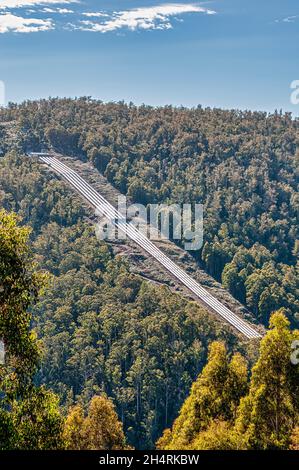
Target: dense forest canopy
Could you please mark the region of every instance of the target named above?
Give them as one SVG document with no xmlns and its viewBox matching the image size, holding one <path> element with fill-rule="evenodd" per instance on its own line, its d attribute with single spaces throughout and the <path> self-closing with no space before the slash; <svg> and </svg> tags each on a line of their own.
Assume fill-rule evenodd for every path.
<svg viewBox="0 0 299 470">
<path fill-rule="evenodd" d="M 40 165 L 19 155 L 15 151 L 0 160 L 0 204 L 8 210 L 17 212 L 32 228 L 31 241 L 34 257 L 40 268 L 50 273 L 49 286 L 42 299 L 33 309 L 35 331 L 42 342 L 43 360 L 36 377 L 37 384 L 45 385 L 57 393 L 65 410 L 79 402 L 86 409 L 93 395 L 105 393 L 113 400 L 131 446 L 145 448 L 152 447 L 164 428 L 171 424 L 188 392 L 191 385 L 206 360 L 208 343 L 216 339 L 224 340 L 230 349 L 239 349 L 245 353 L 245 346 L 235 337 L 227 326 L 215 320 L 199 306 L 171 293 L 167 288 L 152 285 L 138 277 L 130 274 L 125 260 L 114 256 L 109 245 L 97 241 L 93 228 L 87 220 L 91 214 L 83 206 L 80 198 L 75 196 L 63 182 L 42 170 Z M 246 354 L 254 357 L 253 349 Z"/>
<path fill-rule="evenodd" d="M 152 447 L 164 429 L 171 426 L 194 381 L 205 363 L 209 344 L 215 340 L 225 341 L 229 352 L 238 350 L 252 360 L 255 351 L 235 338 L 227 327 L 216 321 L 198 305 L 171 293 L 166 288 L 154 286 L 131 274 L 125 261 L 115 256 L 107 244 L 97 242 L 88 220 L 90 214 L 62 182 L 42 171 L 40 165 L 26 159 L 25 152 L 50 149 L 91 162 L 115 186 L 136 201 L 143 203 L 165 202 L 204 203 L 204 247 L 194 255 L 200 264 L 267 325 L 271 312 L 283 307 L 294 328 L 298 309 L 298 201 L 299 123 L 288 114 L 273 114 L 231 111 L 215 109 L 155 108 L 114 103 L 106 104 L 86 98 L 76 100 L 53 99 L 8 106 L 0 111 L 0 205 L 9 211 L 16 211 L 32 229 L 31 238 L 35 259 L 51 276 L 50 284 L 41 302 L 32 308 L 34 328 L 42 344 L 43 354 L 42 366 L 36 376 L 36 385 L 47 385 L 60 396 L 64 409 L 79 403 L 75 413 L 88 420 L 87 408 L 93 396 L 105 394 L 113 400 L 129 444 L 141 448 Z"/>
<path fill-rule="evenodd" d="M 298 449 L 299 404 L 298 400 L 299 382 L 299 367 L 291 363 L 292 343 L 298 339 L 299 330 L 290 331 L 290 323 L 285 316 L 283 309 L 272 314 L 269 329 L 260 344 L 259 357 L 251 372 L 249 381 L 246 359 L 238 353 L 232 355 L 228 354 L 223 343 L 215 342 L 210 345 L 208 361 L 202 372 L 192 386 L 191 391 L 171 429 L 166 429 L 157 444 L 159 449 L 220 450 L 282 450 L 287 448 Z"/>
<path fill-rule="evenodd" d="M 48 276 L 38 270 L 28 243 L 29 229 L 17 225 L 20 219 L 2 209 L 0 213 L 0 278 L 2 289 L 0 301 L 0 333 L 5 343 L 7 354 L 5 363 L 0 365 L 0 450 L 43 450 L 47 449 L 92 450 L 130 450 L 114 404 L 100 386 L 105 380 L 101 379 L 108 357 L 101 361 L 101 348 L 94 348 L 93 364 L 85 362 L 85 379 L 89 371 L 87 366 L 94 366 L 91 378 L 95 379 L 93 388 L 86 390 L 92 394 L 87 407 L 86 393 L 75 398 L 80 401 L 70 407 L 66 416 L 62 415 L 58 405 L 58 396 L 47 390 L 45 386 L 37 387 L 33 380 L 39 361 L 42 342 L 38 342 L 31 325 L 32 312 L 27 308 L 39 299 Z M 171 428 L 166 429 L 157 442 L 157 448 L 165 450 L 180 449 L 196 450 L 205 449 L 234 450 L 263 449 L 298 449 L 298 386 L 298 362 L 294 360 L 294 346 L 298 341 L 299 330 L 292 331 L 282 309 L 271 316 L 270 328 L 260 343 L 259 356 L 248 381 L 248 362 L 241 353 L 228 351 L 223 341 L 210 342 L 207 363 L 201 371 Z M 134 418 L 140 418 L 138 411 L 152 399 L 152 395 L 139 393 L 148 380 L 139 360 L 136 397 L 137 413 Z M 89 316 L 86 329 L 79 332 L 89 336 L 101 331 L 99 324 L 102 320 L 100 310 L 92 315 L 92 324 Z M 174 389 L 180 402 L 181 394 L 168 379 L 169 373 L 164 378 L 168 399 Z M 81 339 L 81 346 L 85 347 L 76 353 L 87 359 L 91 347 Z M 136 435 L 137 443 L 142 447 L 143 429 L 135 422 L 130 429 L 134 432 L 136 425 L 142 436 Z M 127 394 L 122 402 L 122 412 L 126 411 L 130 401 Z M 102 329 L 103 344 L 109 337 L 108 329 Z M 136 325 L 130 323 L 130 332 L 135 338 Z M 118 381 L 112 385 L 117 388 L 121 383 L 121 375 L 116 373 Z M 159 387 L 155 396 L 157 402 L 164 387 Z M 204 319 L 199 312 L 193 312 L 199 322 Z M 60 351 L 55 344 L 51 351 L 54 356 Z M 111 372 L 121 372 L 114 362 Z M 68 405 L 74 387 L 68 389 Z M 184 345 L 180 343 L 177 353 L 177 359 Z M 186 377 L 186 369 L 181 369 L 179 374 Z M 59 371 L 52 370 L 54 376 L 59 378 Z M 109 321 L 110 331 L 116 323 Z M 139 353 L 142 357 L 144 352 L 139 344 Z M 170 403 L 165 401 L 166 415 Z M 167 311 L 168 304 L 163 303 L 162 308 Z M 148 314 L 147 320 L 152 321 L 154 317 Z M 119 290 L 114 290 L 111 301 Z M 177 360 L 170 365 L 180 365 Z M 55 389 L 54 377 L 50 378 Z M 122 418 L 127 419 L 126 413 L 122 413 Z M 162 297 L 156 301 L 162 305 Z M 113 348 L 113 341 L 107 347 Z M 111 308 L 111 303 L 105 307 Z"/>
<path fill-rule="evenodd" d="M 1 209 L 0 214 L 0 335 L 5 346 L 5 361 L 1 361 L 0 368 L 0 451 L 9 450 L 49 450 L 76 449 L 104 450 L 128 448 L 122 425 L 118 418 L 114 405 L 106 395 L 91 397 L 87 412 L 78 404 L 70 409 L 67 417 L 63 416 L 59 407 L 59 397 L 43 385 L 39 387 L 36 383 L 36 373 L 39 368 L 42 354 L 41 341 L 38 341 L 36 333 L 32 328 L 32 306 L 37 302 L 47 284 L 48 274 L 38 269 L 33 257 L 29 242 L 30 228 L 20 226 L 20 219 L 14 214 Z"/>
<path fill-rule="evenodd" d="M 7 151 L 9 138 L 21 152 L 51 148 L 62 153 L 89 160 L 121 191 L 140 203 L 204 203 L 204 247 L 194 254 L 199 262 L 239 300 L 267 325 L 271 312 L 282 307 L 286 308 L 293 325 L 298 311 L 298 256 L 299 248 L 298 225 L 299 203 L 298 187 L 299 139 L 299 122 L 289 114 L 213 109 L 192 109 L 167 107 L 157 108 L 120 103 L 104 103 L 87 98 L 75 99 L 50 99 L 16 105 L 12 104 L 0 113 L 3 152 Z"/>
</svg>

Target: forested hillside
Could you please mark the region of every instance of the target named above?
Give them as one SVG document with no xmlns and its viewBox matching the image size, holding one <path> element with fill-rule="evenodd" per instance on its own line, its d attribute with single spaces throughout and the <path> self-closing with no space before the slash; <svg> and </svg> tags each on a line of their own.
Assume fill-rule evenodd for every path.
<svg viewBox="0 0 299 470">
<path fill-rule="evenodd" d="M 12 152 L 0 160 L 0 206 L 16 212 L 32 227 L 31 240 L 36 263 L 52 275 L 50 283 L 42 299 L 33 310 L 35 329 L 41 341 L 43 352 L 42 365 L 36 377 L 37 383 L 50 387 L 58 394 L 65 409 L 79 401 L 86 408 L 92 397 L 103 392 L 114 400 L 118 415 L 123 422 L 128 442 L 136 447 L 151 447 L 164 428 L 171 425 L 193 382 L 206 360 L 208 344 L 217 338 L 227 342 L 229 349 L 240 349 L 250 357 L 250 352 L 229 332 L 229 328 L 214 319 L 199 306 L 171 293 L 167 288 L 154 286 L 129 273 L 125 261 L 114 257 L 107 244 L 98 242 L 93 229 L 88 220 L 89 213 L 64 183 L 43 171 L 40 165 Z"/>
<path fill-rule="evenodd" d="M 215 342 L 211 345 L 207 364 L 193 385 L 191 391 L 171 429 L 167 429 L 157 444 L 159 449 L 220 450 L 269 450 L 298 449 L 298 416 L 299 367 L 291 363 L 292 342 L 299 339 L 299 330 L 290 331 L 290 324 L 282 310 L 272 314 L 268 331 L 260 344 L 259 357 L 251 372 L 249 381 L 246 359 L 238 353 L 233 355 L 228 353 L 223 343 Z"/>
<path fill-rule="evenodd" d="M 294 328 L 298 309 L 298 162 L 299 123 L 287 115 L 201 109 L 151 108 L 122 104 L 106 104 L 86 98 L 77 100 L 51 100 L 13 105 L 0 111 L 0 206 L 17 213 L 32 227 L 31 242 L 35 259 L 52 277 L 40 304 L 33 307 L 34 325 L 43 351 L 42 365 L 36 376 L 36 384 L 49 387 L 60 396 L 64 410 L 78 402 L 83 406 L 74 411 L 82 417 L 93 396 L 105 392 L 114 402 L 129 444 L 141 448 L 152 447 L 165 428 L 171 427 L 192 385 L 205 363 L 209 344 L 215 340 L 225 341 L 229 352 L 240 351 L 251 361 L 257 353 L 238 341 L 226 326 L 215 320 L 198 305 L 170 292 L 167 288 L 155 286 L 130 273 L 124 260 L 114 256 L 108 245 L 97 241 L 89 219 L 90 213 L 62 182 L 43 171 L 39 165 L 25 158 L 25 152 L 50 148 L 92 162 L 115 186 L 135 200 L 143 203 L 164 202 L 205 203 L 205 232 L 203 249 L 193 254 L 200 264 L 267 325 L 270 313 L 283 307 Z"/>
<path fill-rule="evenodd" d="M 64 449 L 117 450 L 128 448 L 122 425 L 118 418 L 114 405 L 107 395 L 93 396 L 86 410 L 78 404 L 70 408 L 66 417 L 62 415 L 58 397 L 45 386 L 36 383 L 36 374 L 41 365 L 42 347 L 32 326 L 33 313 L 30 308 L 37 303 L 47 285 L 48 273 L 40 270 L 34 260 L 29 241 L 30 228 L 20 226 L 20 218 L 14 213 L 9 213 L 2 208 L 0 212 L 0 336 L 5 352 L 5 357 L 1 356 L 0 367 L 0 440 L 1 462 L 3 461 L 2 451 L 23 450 L 60 450 Z"/>
<path fill-rule="evenodd" d="M 116 187 L 140 203 L 169 202 L 204 203 L 205 242 L 203 248 L 194 254 L 203 266 L 262 321 L 267 324 L 271 312 L 285 306 L 294 325 L 298 308 L 298 206 L 299 121 L 292 119 L 290 114 L 229 111 L 215 109 L 153 108 L 145 106 L 137 107 L 123 103 L 107 104 L 85 98 L 77 100 L 54 99 L 12 106 L 1 112 L 2 120 L 15 123 L 2 126 L 2 135 L 10 135 L 22 151 L 52 148 L 59 152 L 90 160 Z M 2 149 L 4 153 L 7 138 L 3 138 Z"/>
</svg>

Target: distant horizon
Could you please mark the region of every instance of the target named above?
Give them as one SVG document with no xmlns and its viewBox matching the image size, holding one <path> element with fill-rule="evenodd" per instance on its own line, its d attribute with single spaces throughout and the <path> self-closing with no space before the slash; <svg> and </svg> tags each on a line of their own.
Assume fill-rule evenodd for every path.
<svg viewBox="0 0 299 470">
<path fill-rule="evenodd" d="M 39 97 L 25 98 L 18 101 L 9 101 L 1 108 L 6 108 L 10 105 L 21 105 L 26 102 L 35 102 L 54 99 L 63 100 L 78 100 L 88 98 L 95 101 L 102 102 L 104 105 L 109 104 L 116 104 L 123 103 L 128 106 L 131 104 L 136 107 L 146 106 L 154 109 L 171 107 L 175 109 L 181 109 L 194 110 L 199 107 L 203 109 L 218 109 L 224 111 L 230 111 L 258 113 L 265 113 L 268 115 L 272 115 L 276 112 L 284 114 L 292 114 L 292 117 L 296 119 L 299 118 L 299 105 L 298 108 L 298 115 L 295 115 L 295 111 L 281 108 L 273 108 L 272 110 L 253 108 L 227 107 L 213 105 L 213 106 L 206 104 L 200 103 L 192 105 L 176 104 L 169 103 L 161 104 L 153 104 L 145 102 L 137 103 L 133 101 L 122 99 L 112 100 L 107 100 L 91 95 L 83 95 L 81 96 L 43 96 Z"/>
</svg>

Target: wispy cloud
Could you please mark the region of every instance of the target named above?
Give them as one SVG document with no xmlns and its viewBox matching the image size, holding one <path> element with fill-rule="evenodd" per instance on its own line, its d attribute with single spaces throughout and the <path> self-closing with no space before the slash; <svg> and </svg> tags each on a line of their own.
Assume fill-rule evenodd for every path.
<svg viewBox="0 0 299 470">
<path fill-rule="evenodd" d="M 82 15 L 88 17 L 96 18 L 97 17 L 107 17 L 111 16 L 107 13 L 103 12 L 83 12 Z"/>
<path fill-rule="evenodd" d="M 282 20 L 284 22 L 290 23 L 294 23 L 299 17 L 298 15 L 293 16 L 287 17 Z"/>
<path fill-rule="evenodd" d="M 292 15 L 294 16 L 290 16 L 280 19 L 278 19 L 277 18 L 276 23 L 294 23 L 299 20 L 299 15 Z"/>
<path fill-rule="evenodd" d="M 10 9 L 36 6 L 45 4 L 48 5 L 60 4 L 61 5 L 74 3 L 78 3 L 78 1 L 76 0 L 0 0 L 0 9 Z"/>
<path fill-rule="evenodd" d="M 52 8 L 46 7 L 39 11 L 42 13 L 47 13 L 60 14 L 64 15 L 65 14 L 73 14 L 74 12 L 73 10 L 65 8 Z"/>
<path fill-rule="evenodd" d="M 0 14 L 0 33 L 16 32 L 19 33 L 30 33 L 34 32 L 45 31 L 53 29 L 54 27 L 51 19 L 47 19 L 23 18 L 24 17 L 14 15 L 10 13 Z"/>
<path fill-rule="evenodd" d="M 123 29 L 127 29 L 134 31 L 139 29 L 144 30 L 152 30 L 156 29 L 161 30 L 173 28 L 171 20 L 176 18 L 178 16 L 188 13 L 201 13 L 211 15 L 215 14 L 216 12 L 195 4 L 168 4 L 153 7 L 135 8 L 130 10 L 114 12 L 108 15 L 106 12 L 88 13 L 84 13 L 85 16 L 90 17 L 99 18 L 103 17 L 103 21 L 82 20 L 79 29 L 104 33 Z"/>
<path fill-rule="evenodd" d="M 199 13 L 209 15 L 217 13 L 196 3 L 185 4 L 179 3 L 172 3 L 149 7 L 142 7 L 116 11 L 98 11 L 94 12 L 82 11 L 83 7 L 80 0 L 0 0 L 0 33 L 13 32 L 21 32 L 26 33 L 60 28 L 72 31 L 76 30 L 97 32 L 104 33 L 126 29 L 133 31 L 140 30 L 164 30 L 171 29 L 176 21 L 183 21 L 181 17 L 185 14 Z M 65 23 L 64 15 L 73 15 L 72 23 Z M 16 10 L 23 8 L 27 12 L 18 17 Z M 70 4 L 76 5 L 81 3 L 81 8 L 69 9 Z M 62 16 L 58 18 L 58 14 Z"/>
</svg>

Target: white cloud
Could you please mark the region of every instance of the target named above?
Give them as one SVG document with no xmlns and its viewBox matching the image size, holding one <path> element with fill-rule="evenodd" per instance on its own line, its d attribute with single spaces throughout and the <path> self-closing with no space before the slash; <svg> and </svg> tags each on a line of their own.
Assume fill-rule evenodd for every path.
<svg viewBox="0 0 299 470">
<path fill-rule="evenodd" d="M 121 29 L 127 28 L 133 31 L 140 29 L 146 30 L 161 29 L 169 29 L 173 27 L 170 21 L 171 17 L 176 17 L 176 16 L 188 13 L 203 13 L 211 15 L 215 14 L 216 12 L 194 4 L 168 4 L 154 7 L 137 8 L 125 11 L 112 12 L 109 18 L 101 22 L 96 22 L 89 20 L 81 21 L 82 26 L 80 29 L 91 31 L 104 33 Z M 100 12 L 98 13 L 85 13 L 85 16 L 92 17 L 102 17 L 104 13 Z"/>
<path fill-rule="evenodd" d="M 63 25 L 58 21 L 58 26 L 73 30 L 79 29 L 79 30 L 99 32 L 104 33 L 111 31 L 117 31 L 123 29 L 128 29 L 132 31 L 138 30 L 161 30 L 172 29 L 174 21 L 182 21 L 181 16 L 188 13 L 200 13 L 210 15 L 217 13 L 197 4 L 192 4 L 171 3 L 157 6 L 133 8 L 129 10 L 111 11 L 85 12 L 79 13 L 82 19 L 75 25 L 70 23 Z M 40 13 L 52 15 L 57 14 L 65 15 L 70 14 L 75 14 L 74 10 L 67 8 L 69 4 L 78 4 L 81 0 L 0 0 L 0 29 L 0 33 L 5 33 L 10 31 L 26 33 L 54 29 L 54 20 L 49 18 L 41 19 L 31 17 L 36 13 Z M 26 13 L 31 18 L 24 18 L 21 16 L 16 16 L 13 11 L 7 9 L 15 9 L 21 7 L 27 7 Z"/>
<path fill-rule="evenodd" d="M 0 9 L 16 8 L 27 7 L 45 4 L 49 5 L 54 4 L 65 4 L 78 3 L 78 0 L 0 0 Z"/>
<path fill-rule="evenodd" d="M 299 15 L 294 15 L 292 16 L 286 17 L 282 19 L 278 19 L 274 21 L 277 23 L 294 23 L 299 19 Z"/>
<path fill-rule="evenodd" d="M 16 32 L 19 33 L 27 33 L 50 30 L 54 28 L 53 22 L 49 19 L 44 20 L 40 19 L 29 18 L 25 18 L 11 14 L 10 12 L 5 14 L 0 14 L 0 33 Z"/>
<path fill-rule="evenodd" d="M 74 12 L 74 11 L 69 9 L 63 8 L 55 8 L 57 9 L 51 8 L 46 7 L 41 10 L 39 10 L 43 13 L 48 13 L 69 14 L 73 14 Z"/>
<path fill-rule="evenodd" d="M 109 14 L 104 12 L 83 12 L 82 15 L 88 17 L 109 17 Z"/>
<path fill-rule="evenodd" d="M 289 16 L 291 17 L 287 17 L 282 20 L 284 22 L 290 23 L 294 23 L 298 18 L 298 16 Z"/>
<path fill-rule="evenodd" d="M 73 10 L 64 8 L 58 8 L 57 11 L 58 13 L 63 14 L 73 14 L 74 12 Z"/>
</svg>

